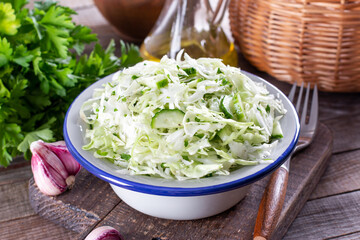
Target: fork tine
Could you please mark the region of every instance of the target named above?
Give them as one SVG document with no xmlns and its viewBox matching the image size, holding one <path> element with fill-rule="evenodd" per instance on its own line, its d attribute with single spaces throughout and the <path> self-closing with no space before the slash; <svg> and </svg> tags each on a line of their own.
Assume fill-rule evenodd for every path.
<svg viewBox="0 0 360 240">
<path fill-rule="evenodd" d="M 314 131 L 315 131 L 318 121 L 318 94 L 317 85 L 315 85 L 313 91 L 312 101 L 310 113 L 309 119 L 309 123 L 308 124 L 311 129 L 312 127 Z"/>
<path fill-rule="evenodd" d="M 296 105 L 296 107 L 295 107 L 298 114 L 299 116 L 300 112 L 300 107 L 303 93 L 303 89 L 304 83 L 303 81 L 300 88 L 299 96 L 298 94 L 298 99 Z"/>
<path fill-rule="evenodd" d="M 310 83 L 308 83 L 305 96 L 303 108 L 301 115 L 301 121 L 300 123 L 302 126 L 306 124 L 307 109 L 309 97 L 310 87 Z"/>
<path fill-rule="evenodd" d="M 292 87 L 288 96 L 289 99 L 292 103 L 294 98 L 297 85 L 297 84 L 295 81 Z"/>
</svg>

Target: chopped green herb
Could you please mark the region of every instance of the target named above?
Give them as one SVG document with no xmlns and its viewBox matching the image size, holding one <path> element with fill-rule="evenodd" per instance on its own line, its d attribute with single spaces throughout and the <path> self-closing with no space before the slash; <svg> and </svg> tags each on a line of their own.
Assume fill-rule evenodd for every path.
<svg viewBox="0 0 360 240">
<path fill-rule="evenodd" d="M 195 68 L 191 67 L 192 68 L 188 68 L 182 69 L 188 74 L 186 75 L 190 76 L 196 75 L 197 72 Z"/>
<path fill-rule="evenodd" d="M 270 113 L 270 107 L 271 106 L 267 105 L 265 110 L 266 110 L 267 113 Z"/>
<path fill-rule="evenodd" d="M 206 135 L 202 133 L 199 134 L 198 134 L 193 135 L 199 138 L 202 138 Z"/>
<path fill-rule="evenodd" d="M 140 91 L 140 94 L 143 95 L 147 92 L 151 90 L 148 88 L 146 89 L 144 89 Z"/>
<path fill-rule="evenodd" d="M 213 97 L 215 95 L 212 93 L 206 93 L 205 95 L 204 93 L 203 99 L 207 101 Z"/>
<path fill-rule="evenodd" d="M 139 76 L 133 75 L 132 78 L 134 80 L 138 78 L 139 78 Z"/>
<path fill-rule="evenodd" d="M 184 155 L 181 157 L 185 160 L 189 161 L 190 160 L 188 156 Z"/>
<path fill-rule="evenodd" d="M 229 81 L 224 78 L 222 78 L 221 85 L 222 86 L 228 85 L 229 83 Z"/>
<path fill-rule="evenodd" d="M 164 79 L 159 81 L 156 83 L 156 84 L 159 89 L 167 86 L 169 82 L 168 79 Z"/>
<path fill-rule="evenodd" d="M 185 138 L 184 142 L 184 146 L 187 147 L 189 143 L 187 138 L 186 140 Z"/>
<path fill-rule="evenodd" d="M 120 155 L 121 158 L 125 160 L 129 160 L 131 157 L 131 155 L 123 153 Z"/>
<path fill-rule="evenodd" d="M 217 70 L 217 74 L 223 74 L 224 72 L 220 70 L 222 69 L 218 68 Z"/>
<path fill-rule="evenodd" d="M 114 108 L 114 112 L 117 112 L 119 110 L 116 108 Z"/>
</svg>

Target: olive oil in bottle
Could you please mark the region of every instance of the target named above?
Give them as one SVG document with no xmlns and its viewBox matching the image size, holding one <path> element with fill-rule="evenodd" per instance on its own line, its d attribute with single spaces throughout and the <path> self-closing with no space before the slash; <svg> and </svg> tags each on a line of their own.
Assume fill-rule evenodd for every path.
<svg viewBox="0 0 360 240">
<path fill-rule="evenodd" d="M 221 58 L 226 65 L 237 66 L 238 62 L 237 53 L 233 43 L 227 37 L 221 28 L 220 23 L 224 15 L 222 11 L 226 11 L 228 0 L 219 1 L 219 11 L 213 11 L 209 5 L 207 0 L 167 0 L 158 20 L 150 33 L 146 38 L 140 48 L 140 53 L 143 58 L 147 60 L 159 61 L 165 55 L 174 58 L 179 51 L 183 49 L 190 57 L 195 58 L 204 57 Z"/>
</svg>

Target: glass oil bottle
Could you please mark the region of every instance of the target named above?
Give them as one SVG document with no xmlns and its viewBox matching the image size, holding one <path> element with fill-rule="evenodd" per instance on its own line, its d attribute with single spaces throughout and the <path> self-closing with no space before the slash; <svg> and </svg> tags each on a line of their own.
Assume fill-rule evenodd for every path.
<svg viewBox="0 0 360 240">
<path fill-rule="evenodd" d="M 163 55 L 167 55 L 171 58 L 175 58 L 176 54 L 182 49 L 193 58 L 206 57 L 221 58 L 226 65 L 237 66 L 238 60 L 237 53 L 232 42 L 227 37 L 220 25 L 228 6 L 229 0 L 219 0 L 217 7 L 213 10 L 210 4 L 209 0 L 167 0 L 157 22 L 141 46 L 140 51 L 143 58 L 148 60 L 159 61 Z"/>
</svg>

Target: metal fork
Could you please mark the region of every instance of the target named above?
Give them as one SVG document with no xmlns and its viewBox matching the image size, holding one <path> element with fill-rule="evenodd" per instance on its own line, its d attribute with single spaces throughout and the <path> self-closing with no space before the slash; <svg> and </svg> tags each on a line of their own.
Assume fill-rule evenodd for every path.
<svg viewBox="0 0 360 240">
<path fill-rule="evenodd" d="M 317 86 L 315 85 L 312 96 L 311 106 L 309 115 L 307 115 L 309 102 L 310 90 L 310 84 L 308 84 L 303 104 L 302 104 L 302 99 L 304 87 L 304 83 L 302 82 L 295 107 L 300 119 L 300 134 L 298 142 L 292 154 L 287 159 L 272 175 L 263 195 L 259 208 L 254 230 L 254 240 L 260 240 L 269 239 L 277 224 L 284 203 L 290 166 L 290 160 L 295 153 L 309 146 L 312 141 L 316 131 L 318 123 L 318 95 Z M 290 101 L 294 103 L 294 99 L 297 87 L 295 82 L 288 96 Z M 300 111 L 301 104 L 303 107 L 301 113 Z"/>
</svg>

